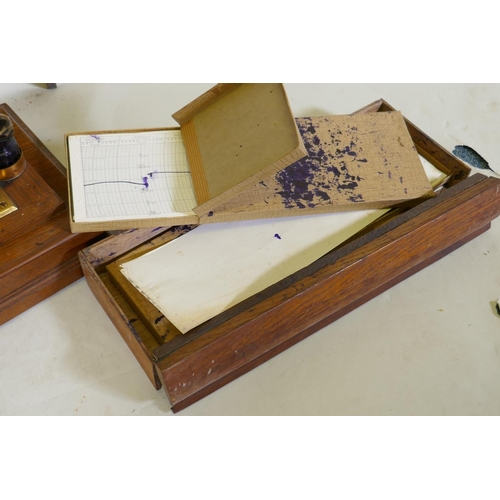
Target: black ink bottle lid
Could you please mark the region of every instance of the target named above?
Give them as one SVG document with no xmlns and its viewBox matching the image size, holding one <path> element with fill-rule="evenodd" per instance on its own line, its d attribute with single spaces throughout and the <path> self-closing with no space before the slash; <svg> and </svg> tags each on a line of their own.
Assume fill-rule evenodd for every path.
<svg viewBox="0 0 500 500">
<path fill-rule="evenodd" d="M 23 172 L 26 166 L 23 154 L 14 136 L 12 122 L 8 116 L 0 113 L 0 181 L 10 181 L 20 176 Z"/>
</svg>

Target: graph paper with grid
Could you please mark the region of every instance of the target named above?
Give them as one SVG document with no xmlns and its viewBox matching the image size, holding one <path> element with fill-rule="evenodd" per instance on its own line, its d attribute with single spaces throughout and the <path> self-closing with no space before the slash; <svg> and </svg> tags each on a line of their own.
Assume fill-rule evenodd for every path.
<svg viewBox="0 0 500 500">
<path fill-rule="evenodd" d="M 159 131 L 128 133 L 110 133 L 91 135 L 71 135 L 68 139 L 68 146 L 73 200 L 74 222 L 133 219 L 141 217 L 161 217 L 175 215 L 191 214 L 196 202 L 186 153 L 179 129 Z"/>
</svg>

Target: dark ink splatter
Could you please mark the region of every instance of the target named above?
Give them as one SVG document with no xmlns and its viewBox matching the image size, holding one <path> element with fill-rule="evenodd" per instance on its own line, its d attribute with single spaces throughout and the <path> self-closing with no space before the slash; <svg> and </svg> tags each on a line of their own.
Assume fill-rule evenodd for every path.
<svg viewBox="0 0 500 500">
<path fill-rule="evenodd" d="M 158 325 L 165 316 L 163 315 L 160 316 L 154 320 L 155 325 Z"/>
<path fill-rule="evenodd" d="M 215 212 L 212 211 L 208 212 L 207 216 L 210 217 L 211 217 L 215 214 L 213 213 Z"/>
<path fill-rule="evenodd" d="M 274 238 L 281 240 L 281 238 L 279 234 L 277 232 L 275 235 L 274 233 Z"/>
<path fill-rule="evenodd" d="M 322 206 L 332 203 L 329 193 L 334 189 L 343 194 L 348 200 L 350 196 L 357 201 L 363 201 L 362 195 L 354 192 L 361 178 L 354 175 L 349 171 L 349 166 L 354 160 L 366 163 L 367 159 L 358 157 L 362 150 L 357 146 L 355 138 L 342 139 L 336 131 L 329 131 L 329 140 L 317 134 L 317 124 L 310 118 L 303 118 L 296 121 L 307 151 L 308 156 L 292 164 L 278 172 L 275 178 L 281 189 L 277 189 L 277 193 L 281 196 L 286 208 L 312 208 L 318 205 Z"/>
<path fill-rule="evenodd" d="M 362 202 L 363 200 L 363 198 L 361 194 L 354 194 L 350 196 L 349 195 L 348 199 L 353 202 Z"/>
</svg>

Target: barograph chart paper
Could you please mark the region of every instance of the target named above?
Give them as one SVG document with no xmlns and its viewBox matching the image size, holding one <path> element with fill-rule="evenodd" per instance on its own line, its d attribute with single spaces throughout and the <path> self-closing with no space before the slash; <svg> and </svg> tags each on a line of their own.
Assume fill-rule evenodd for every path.
<svg viewBox="0 0 500 500">
<path fill-rule="evenodd" d="M 110 133 L 95 135 L 71 135 L 68 139 L 68 145 L 73 201 L 73 214 L 75 222 L 91 222 L 186 215 L 193 215 L 192 209 L 197 205 L 185 150 L 179 130 L 168 130 L 134 133 Z"/>
</svg>

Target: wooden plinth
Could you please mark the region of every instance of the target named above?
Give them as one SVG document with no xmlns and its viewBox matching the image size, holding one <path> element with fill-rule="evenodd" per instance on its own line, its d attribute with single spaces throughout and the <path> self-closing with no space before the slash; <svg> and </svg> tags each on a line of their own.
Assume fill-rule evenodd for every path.
<svg viewBox="0 0 500 500">
<path fill-rule="evenodd" d="M 98 233 L 82 234 L 71 234 L 69 224 L 67 185 L 64 167 L 39 140 L 35 135 L 7 104 L 1 104 L 0 112 L 9 116 L 14 126 L 14 135 L 22 150 L 27 164 L 25 172 L 15 180 L 0 186 L 14 202 L 18 210 L 0 219 L 0 324 L 4 323 L 80 278 L 82 274 L 78 258 L 78 251 L 101 238 Z"/>
</svg>

